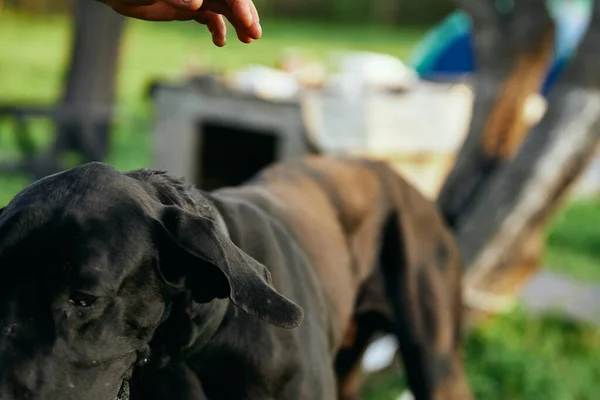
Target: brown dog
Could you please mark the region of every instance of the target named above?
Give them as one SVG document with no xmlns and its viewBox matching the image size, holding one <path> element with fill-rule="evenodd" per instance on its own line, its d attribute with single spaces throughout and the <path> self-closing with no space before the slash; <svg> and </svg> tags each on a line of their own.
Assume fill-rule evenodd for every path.
<svg viewBox="0 0 600 400">
<path fill-rule="evenodd" d="M 435 206 L 381 162 L 312 156 L 299 162 L 275 164 L 244 185 L 204 194 L 159 171 L 142 170 L 122 173 L 102 163 L 91 163 L 42 179 L 20 192 L 0 214 L 0 399 L 9 399 L 174 400 L 309 400 L 359 399 L 356 377 L 362 352 L 378 332 L 392 332 L 397 336 L 410 387 L 417 399 L 468 399 L 470 395 L 460 357 L 461 306 L 460 291 L 461 272 L 456 247 Z"/>
<path fill-rule="evenodd" d="M 336 354 L 335 361 L 339 400 L 360 399 L 358 380 L 361 356 L 377 333 L 393 333 L 397 335 L 410 387 L 416 399 L 470 399 L 471 395 L 465 379 L 460 353 L 461 333 L 461 265 L 453 238 L 433 204 L 382 162 L 322 157 L 310 157 L 300 162 L 276 165 L 261 173 L 250 185 L 218 191 L 221 195 L 243 197 L 267 210 L 284 223 L 307 254 L 319 278 L 329 312 L 327 326 L 331 355 Z"/>
</svg>

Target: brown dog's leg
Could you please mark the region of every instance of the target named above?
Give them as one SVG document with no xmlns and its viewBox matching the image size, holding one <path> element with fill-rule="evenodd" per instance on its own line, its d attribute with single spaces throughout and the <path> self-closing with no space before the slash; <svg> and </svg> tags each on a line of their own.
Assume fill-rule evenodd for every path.
<svg viewBox="0 0 600 400">
<path fill-rule="evenodd" d="M 367 312 L 355 316 L 348 329 L 344 343 L 337 355 L 335 363 L 335 367 L 338 385 L 338 400 L 359 400 L 363 397 L 360 394 L 362 384 L 361 361 L 365 351 L 377 332 L 388 332 L 391 327 L 390 323 L 384 316 L 374 312 Z"/>
<path fill-rule="evenodd" d="M 336 361 L 336 372 L 338 372 L 338 400 L 359 400 L 362 398 L 360 394 L 362 383 L 362 372 L 360 366 L 360 359 L 352 361 L 347 356 L 353 357 L 355 350 L 354 348 L 348 349 L 343 348 L 340 352 Z M 340 366 L 340 361 L 343 363 Z"/>
</svg>

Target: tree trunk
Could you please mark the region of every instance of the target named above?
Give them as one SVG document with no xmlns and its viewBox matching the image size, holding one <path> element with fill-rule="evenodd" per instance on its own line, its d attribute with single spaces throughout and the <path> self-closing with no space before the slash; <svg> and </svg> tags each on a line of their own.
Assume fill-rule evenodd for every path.
<svg viewBox="0 0 600 400">
<path fill-rule="evenodd" d="M 76 0 L 76 6 L 74 39 L 71 59 L 67 73 L 65 89 L 62 100 L 62 108 L 65 112 L 57 125 L 57 134 L 56 151 L 73 150 L 80 152 L 85 161 L 104 160 L 108 150 L 109 129 L 112 115 L 111 110 L 115 100 L 116 82 L 120 44 L 125 18 L 103 4 L 88 0 Z"/>
<path fill-rule="evenodd" d="M 451 227 L 459 226 L 462 214 L 469 209 L 486 181 L 500 163 L 511 159 L 528 130 L 524 124 L 523 111 L 526 99 L 540 87 L 552 55 L 553 48 L 554 26 L 545 6 L 545 0 L 532 0 L 516 3 L 514 8 L 505 14 L 499 13 L 493 0 L 464 0 L 460 4 L 472 18 L 475 54 L 476 58 L 475 97 L 473 115 L 467 138 L 460 151 L 455 165 L 440 192 L 438 202 Z"/>
<path fill-rule="evenodd" d="M 533 240 L 564 197 L 571 185 L 583 171 L 594 154 L 600 135 L 600 55 L 597 51 L 600 45 L 600 7 L 595 6 L 591 23 L 576 56 L 568 66 L 550 94 L 546 115 L 519 147 L 527 130 L 520 125 L 519 116 L 523 97 L 539 85 L 542 59 L 547 60 L 548 35 L 551 31 L 547 13 L 540 14 L 543 1 L 516 2 L 515 14 L 502 16 L 491 8 L 491 1 L 463 1 L 474 19 L 479 67 L 473 119 L 469 133 L 456 165 L 437 200 L 452 225 L 467 269 L 465 284 L 468 296 L 482 292 L 504 292 L 512 290 L 532 272 L 532 266 L 518 262 L 527 242 Z M 517 76 L 527 76 L 513 83 Z M 506 51 L 512 46 L 519 51 Z M 519 4 L 527 9 L 518 10 Z"/>
</svg>

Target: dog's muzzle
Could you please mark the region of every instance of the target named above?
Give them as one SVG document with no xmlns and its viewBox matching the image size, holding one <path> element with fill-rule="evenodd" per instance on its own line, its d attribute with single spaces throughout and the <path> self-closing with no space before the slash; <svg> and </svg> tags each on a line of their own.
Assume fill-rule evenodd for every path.
<svg viewBox="0 0 600 400">
<path fill-rule="evenodd" d="M 117 396 L 116 400 L 130 400 L 130 386 L 129 379 L 123 379 L 121 387 Z M 169 317 L 171 313 L 172 309 L 172 302 L 168 301 L 165 305 L 165 309 L 161 318 L 160 324 L 164 323 Z M 148 357 L 142 357 L 138 362 L 139 365 L 146 365 L 149 361 Z"/>
</svg>

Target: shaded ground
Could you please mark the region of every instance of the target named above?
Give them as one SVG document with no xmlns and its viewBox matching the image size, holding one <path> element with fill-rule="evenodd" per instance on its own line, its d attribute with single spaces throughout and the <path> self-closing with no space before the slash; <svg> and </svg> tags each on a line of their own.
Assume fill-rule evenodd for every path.
<svg viewBox="0 0 600 400">
<path fill-rule="evenodd" d="M 520 298 L 527 311 L 537 315 L 547 313 L 556 313 L 567 316 L 575 321 L 579 321 L 600 326 L 600 287 L 597 283 L 587 284 L 579 282 L 564 275 L 549 271 L 545 271 L 532 279 L 526 286 L 521 294 Z"/>
</svg>

